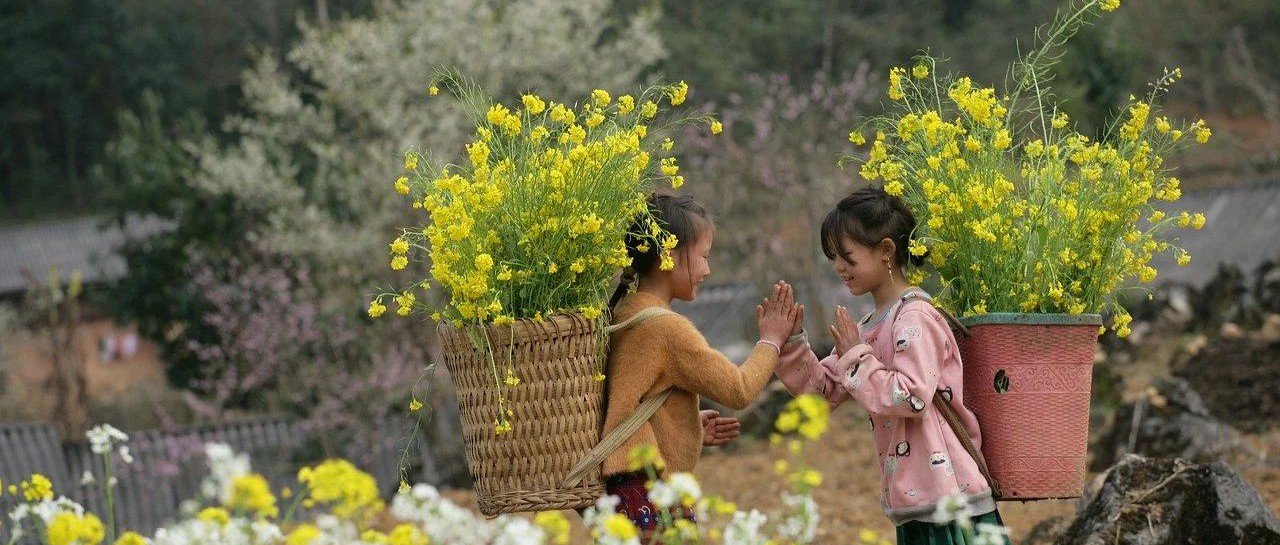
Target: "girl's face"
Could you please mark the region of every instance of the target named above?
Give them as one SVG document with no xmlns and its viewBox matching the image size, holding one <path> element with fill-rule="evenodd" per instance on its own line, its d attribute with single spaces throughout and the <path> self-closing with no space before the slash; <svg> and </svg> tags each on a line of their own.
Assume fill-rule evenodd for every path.
<svg viewBox="0 0 1280 545">
<path fill-rule="evenodd" d="M 710 275 L 709 256 L 713 241 L 713 232 L 704 232 L 699 234 L 697 239 L 692 245 L 685 245 L 671 254 L 674 262 L 674 269 L 670 271 L 671 277 L 673 298 L 689 301 L 695 300 L 700 284 Z"/>
<path fill-rule="evenodd" d="M 890 280 L 889 273 L 889 261 L 892 251 L 882 248 L 887 244 L 892 245 L 887 239 L 875 247 L 865 245 L 843 236 L 840 241 L 842 255 L 831 260 L 832 266 L 852 295 L 858 296 L 871 292 Z"/>
</svg>

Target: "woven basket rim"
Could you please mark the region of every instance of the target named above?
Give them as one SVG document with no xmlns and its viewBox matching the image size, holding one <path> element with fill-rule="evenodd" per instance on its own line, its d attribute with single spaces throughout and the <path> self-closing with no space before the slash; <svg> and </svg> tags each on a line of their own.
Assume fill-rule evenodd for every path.
<svg viewBox="0 0 1280 545">
<path fill-rule="evenodd" d="M 1056 313 L 989 313 L 965 317 L 958 319 L 960 323 L 967 327 L 971 327 L 979 325 L 1078 325 L 1099 326 L 1103 324 L 1101 314 L 1081 314 L 1075 315 Z"/>
<path fill-rule="evenodd" d="M 483 324 L 483 328 L 492 335 L 502 334 L 501 338 L 505 339 L 513 330 L 516 338 L 524 338 L 531 335 L 545 334 L 549 331 L 557 331 L 568 332 L 580 327 L 585 327 L 589 330 L 604 326 L 599 320 L 588 319 L 579 312 L 567 312 L 550 314 L 544 317 L 541 323 L 530 318 L 524 318 L 516 320 L 510 325 L 499 325 L 489 322 Z M 442 321 L 437 324 L 437 331 L 442 334 L 456 334 L 465 332 L 467 328 L 458 326 L 448 322 Z"/>
</svg>

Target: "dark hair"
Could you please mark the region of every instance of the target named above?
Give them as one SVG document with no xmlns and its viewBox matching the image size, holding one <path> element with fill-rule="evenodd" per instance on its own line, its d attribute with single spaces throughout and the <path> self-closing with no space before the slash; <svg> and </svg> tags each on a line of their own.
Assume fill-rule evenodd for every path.
<svg viewBox="0 0 1280 545">
<path fill-rule="evenodd" d="M 714 222 L 704 206 L 691 196 L 656 193 L 650 196 L 647 202 L 648 211 L 663 229 L 677 238 L 676 251 L 697 242 L 701 236 L 714 230 Z M 630 226 L 624 239 L 631 265 L 624 269 L 618 286 L 609 302 L 609 308 L 613 308 L 626 294 L 639 275 L 650 272 L 660 264 L 661 248 L 651 240 L 642 235 L 648 231 L 647 222 L 637 221 Z"/>
<path fill-rule="evenodd" d="M 865 187 L 856 190 L 841 200 L 833 210 L 826 215 L 821 227 L 820 241 L 823 252 L 829 260 L 838 257 L 848 260 L 840 240 L 846 236 L 859 244 L 874 247 L 887 237 L 896 244 L 894 266 L 900 267 L 906 264 L 923 265 L 924 256 L 914 256 L 909 253 L 909 244 L 917 223 L 915 217 L 902 199 L 889 194 L 879 187 Z"/>
</svg>

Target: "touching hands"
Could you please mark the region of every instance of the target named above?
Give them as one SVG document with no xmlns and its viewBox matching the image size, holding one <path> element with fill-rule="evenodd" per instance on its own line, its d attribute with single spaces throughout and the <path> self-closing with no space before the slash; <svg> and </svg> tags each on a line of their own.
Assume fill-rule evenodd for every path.
<svg viewBox="0 0 1280 545">
<path fill-rule="evenodd" d="M 795 304 L 792 286 L 780 280 L 774 287 L 772 296 L 764 300 L 756 309 L 758 326 L 761 340 L 772 343 L 780 349 L 783 344 L 791 333 L 799 329 L 797 323 L 802 324 L 803 306 Z"/>
</svg>

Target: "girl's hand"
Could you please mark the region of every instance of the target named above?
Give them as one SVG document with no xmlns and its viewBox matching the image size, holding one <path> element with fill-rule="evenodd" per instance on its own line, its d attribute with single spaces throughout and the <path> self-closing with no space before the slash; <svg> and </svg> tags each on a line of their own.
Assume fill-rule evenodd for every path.
<svg viewBox="0 0 1280 545">
<path fill-rule="evenodd" d="M 844 306 L 837 306 L 835 313 L 835 323 L 830 326 L 830 330 L 835 340 L 836 345 L 837 355 L 842 355 L 854 346 L 860 343 L 861 341 L 857 327 Z"/>
<path fill-rule="evenodd" d="M 804 308 L 802 304 L 796 304 L 797 311 L 795 320 L 790 335 L 794 335 L 798 334 L 803 330 L 804 324 Z M 795 300 L 794 289 L 789 283 L 783 281 L 784 289 L 788 297 L 793 301 Z"/>
<path fill-rule="evenodd" d="M 778 347 L 783 345 L 793 328 L 799 311 L 794 303 L 790 287 L 783 282 L 775 283 L 772 297 L 765 299 L 762 304 L 757 306 L 756 310 L 758 326 L 761 340 L 769 341 Z"/>
<path fill-rule="evenodd" d="M 740 435 L 740 422 L 734 417 L 721 417 L 719 412 L 715 410 L 701 410 L 699 416 L 703 429 L 702 442 L 703 446 L 721 446 L 730 442 Z"/>
</svg>

